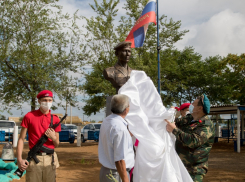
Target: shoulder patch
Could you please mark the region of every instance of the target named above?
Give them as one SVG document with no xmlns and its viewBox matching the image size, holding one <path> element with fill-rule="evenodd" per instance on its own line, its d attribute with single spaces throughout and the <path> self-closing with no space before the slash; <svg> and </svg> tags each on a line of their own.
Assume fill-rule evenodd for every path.
<svg viewBox="0 0 245 182">
<path fill-rule="evenodd" d="M 197 122 L 192 124 L 189 126 L 193 129 L 199 124 Z"/>
</svg>

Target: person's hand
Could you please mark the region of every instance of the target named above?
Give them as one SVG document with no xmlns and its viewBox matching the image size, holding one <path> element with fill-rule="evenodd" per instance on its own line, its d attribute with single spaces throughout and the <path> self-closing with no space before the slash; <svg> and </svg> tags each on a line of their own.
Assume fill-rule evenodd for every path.
<svg viewBox="0 0 245 182">
<path fill-rule="evenodd" d="M 176 129 L 176 127 L 175 123 L 171 123 L 167 120 L 165 118 L 166 123 L 167 121 L 166 130 L 171 133 L 174 129 L 175 127 Z"/>
<path fill-rule="evenodd" d="M 26 170 L 26 169 L 29 165 L 29 162 L 26 160 L 21 159 L 17 161 L 18 167 L 20 170 L 21 172 L 22 170 L 22 172 Z"/>
<path fill-rule="evenodd" d="M 170 107 L 175 109 L 175 106 L 172 106 Z"/>
<path fill-rule="evenodd" d="M 56 137 L 54 129 L 50 128 L 48 128 L 45 133 L 45 135 L 53 141 L 56 140 Z"/>
</svg>

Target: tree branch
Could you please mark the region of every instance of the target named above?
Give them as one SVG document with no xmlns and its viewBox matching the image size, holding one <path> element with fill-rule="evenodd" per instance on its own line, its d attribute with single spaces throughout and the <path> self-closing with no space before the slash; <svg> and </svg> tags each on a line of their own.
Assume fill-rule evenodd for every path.
<svg viewBox="0 0 245 182">
<path fill-rule="evenodd" d="M 16 70 L 10 65 L 6 59 L 4 61 L 9 69 L 13 71 L 17 77 L 21 82 L 26 89 L 30 92 L 31 92 L 30 88 L 29 88 L 27 83 L 18 75 Z"/>
</svg>

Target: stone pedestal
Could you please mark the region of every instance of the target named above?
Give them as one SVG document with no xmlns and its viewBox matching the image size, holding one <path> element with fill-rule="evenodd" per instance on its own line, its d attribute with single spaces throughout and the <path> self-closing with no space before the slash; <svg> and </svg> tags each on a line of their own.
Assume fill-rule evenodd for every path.
<svg viewBox="0 0 245 182">
<path fill-rule="evenodd" d="M 81 138 L 81 126 L 77 126 L 77 146 L 80 147 L 81 147 L 81 141 L 82 143 Z"/>
<path fill-rule="evenodd" d="M 113 96 L 108 96 L 106 100 L 106 117 L 112 113 L 111 110 L 111 100 Z"/>
</svg>

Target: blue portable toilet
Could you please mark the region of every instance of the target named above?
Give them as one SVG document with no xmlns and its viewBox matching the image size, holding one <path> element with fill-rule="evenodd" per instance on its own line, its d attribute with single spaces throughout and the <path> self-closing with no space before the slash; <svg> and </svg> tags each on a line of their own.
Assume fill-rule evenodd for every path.
<svg viewBox="0 0 245 182">
<path fill-rule="evenodd" d="M 1 143 L 3 141 L 5 141 L 5 131 L 0 131 L 0 139 Z"/>
</svg>

